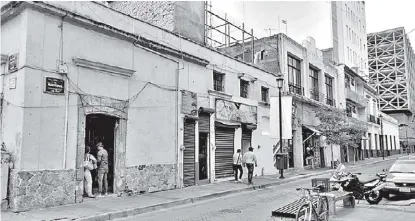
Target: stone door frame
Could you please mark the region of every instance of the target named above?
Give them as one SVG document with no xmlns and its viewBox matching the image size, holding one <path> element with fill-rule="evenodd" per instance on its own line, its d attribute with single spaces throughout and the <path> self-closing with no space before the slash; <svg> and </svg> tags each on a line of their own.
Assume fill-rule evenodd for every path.
<svg viewBox="0 0 415 221">
<path fill-rule="evenodd" d="M 92 114 L 101 114 L 117 118 L 116 119 L 116 127 L 114 130 L 114 155 L 115 159 L 114 164 L 114 193 L 118 194 L 124 190 L 125 184 L 125 171 L 126 151 L 127 119 L 128 113 L 126 109 L 128 102 L 111 98 L 91 95 L 80 95 L 78 101 L 78 115 L 77 138 L 76 163 L 76 184 L 75 201 L 79 203 L 83 201 L 84 183 L 84 171 L 83 167 L 85 148 L 85 136 L 86 116 Z"/>
</svg>

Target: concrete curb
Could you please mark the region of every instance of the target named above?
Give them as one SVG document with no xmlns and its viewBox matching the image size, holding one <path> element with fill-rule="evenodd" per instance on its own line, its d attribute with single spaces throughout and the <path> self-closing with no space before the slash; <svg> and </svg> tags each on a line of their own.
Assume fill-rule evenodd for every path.
<svg viewBox="0 0 415 221">
<path fill-rule="evenodd" d="M 378 210 L 393 211 L 409 213 L 415 213 L 415 210 L 403 208 L 404 207 L 400 208 L 386 207 L 388 205 L 382 206 L 384 205 L 360 205 L 359 208 L 371 209 Z"/>
<path fill-rule="evenodd" d="M 284 184 L 302 179 L 325 174 L 335 171 L 331 168 L 330 170 L 314 173 L 292 177 L 261 185 L 254 185 L 250 187 L 243 188 L 224 191 L 202 196 L 179 200 L 171 201 L 167 203 L 163 203 L 150 206 L 142 207 L 119 211 L 110 212 L 108 213 L 78 218 L 77 218 L 71 220 L 84 221 L 104 221 L 118 219 L 146 213 L 162 209 L 166 209 L 182 205 L 199 202 L 230 195 L 237 193 L 256 190 L 268 187 L 276 186 Z M 350 166 L 349 168 L 357 168 L 365 166 L 371 164 L 377 164 L 401 158 L 402 157 L 396 157 L 396 158 L 381 160 L 373 162 Z"/>
</svg>

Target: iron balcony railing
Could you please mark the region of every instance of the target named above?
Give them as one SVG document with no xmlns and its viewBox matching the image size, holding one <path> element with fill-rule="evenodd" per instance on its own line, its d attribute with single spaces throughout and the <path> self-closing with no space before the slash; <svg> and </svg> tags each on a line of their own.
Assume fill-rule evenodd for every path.
<svg viewBox="0 0 415 221">
<path fill-rule="evenodd" d="M 330 106 L 333 106 L 333 108 L 336 104 L 335 99 L 327 97 L 326 98 L 326 104 Z"/>
<path fill-rule="evenodd" d="M 304 88 L 301 86 L 296 85 L 292 84 L 289 84 L 289 89 L 290 93 L 292 93 L 297 94 L 303 96 L 304 94 Z"/>
<path fill-rule="evenodd" d="M 310 92 L 310 98 L 314 100 L 323 102 L 324 100 L 325 95 L 321 93 L 317 90 L 315 89 L 311 89 Z"/>
<path fill-rule="evenodd" d="M 368 120 L 368 121 L 374 123 L 378 123 L 376 121 L 376 117 L 373 115 L 369 115 Z"/>
<path fill-rule="evenodd" d="M 358 105 L 363 107 L 367 105 L 367 101 L 368 101 L 364 96 L 354 91 L 349 88 L 346 88 L 346 99 L 348 99 L 352 101 Z"/>
</svg>

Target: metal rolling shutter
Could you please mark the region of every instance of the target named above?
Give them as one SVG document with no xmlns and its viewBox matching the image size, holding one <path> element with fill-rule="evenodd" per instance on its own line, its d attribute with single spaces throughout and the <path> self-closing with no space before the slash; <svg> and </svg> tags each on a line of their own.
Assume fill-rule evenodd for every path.
<svg viewBox="0 0 415 221">
<path fill-rule="evenodd" d="M 235 129 L 231 128 L 226 128 L 216 127 L 215 138 L 216 143 L 215 158 L 215 177 L 218 178 L 230 177 L 233 176 L 233 165 L 234 143 L 234 139 Z"/>
<path fill-rule="evenodd" d="M 210 114 L 202 113 L 199 116 L 199 132 L 209 133 L 210 131 Z"/>
<path fill-rule="evenodd" d="M 191 120 L 186 120 L 184 124 L 184 145 L 185 147 L 183 155 L 183 173 L 184 185 L 186 186 L 190 186 L 195 185 L 195 121 Z"/>
</svg>

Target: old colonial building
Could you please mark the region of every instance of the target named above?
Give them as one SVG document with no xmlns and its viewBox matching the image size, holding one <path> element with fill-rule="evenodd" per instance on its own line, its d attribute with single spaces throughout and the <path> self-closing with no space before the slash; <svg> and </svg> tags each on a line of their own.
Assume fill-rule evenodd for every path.
<svg viewBox="0 0 415 221">
<path fill-rule="evenodd" d="M 85 146 L 91 146 L 92 154 L 96 154 L 95 144 L 102 141 L 109 154 L 109 191 L 117 195 L 126 190 L 137 192 L 150 192 L 212 182 L 232 178 L 232 155 L 237 148 L 245 152 L 249 146 L 253 146 L 259 161 L 257 175 L 275 173 L 272 145 L 276 142 L 269 138 L 269 97 L 275 95 L 275 75 L 204 46 L 200 39 L 191 36 L 187 37 L 128 16 L 104 5 L 92 2 L 13 2 L 2 6 L 2 65 L 4 85 L 2 104 L 2 140 L 13 157 L 14 166 L 11 172 L 9 200 L 10 207 L 16 211 L 79 202 L 83 201 L 83 166 Z M 203 3 L 194 2 L 191 6 L 195 13 L 185 13 L 203 17 Z M 196 18 L 183 18 L 182 22 L 205 22 Z M 176 29 L 189 27 L 185 25 Z"/>
</svg>

